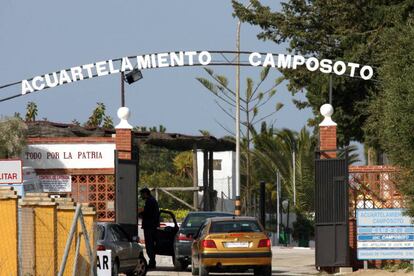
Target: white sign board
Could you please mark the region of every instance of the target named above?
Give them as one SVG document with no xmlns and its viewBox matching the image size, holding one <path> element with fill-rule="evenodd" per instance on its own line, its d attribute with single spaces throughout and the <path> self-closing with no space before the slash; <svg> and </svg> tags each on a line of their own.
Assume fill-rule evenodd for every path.
<svg viewBox="0 0 414 276">
<path fill-rule="evenodd" d="M 367 226 L 371 227 L 380 226 L 412 226 L 412 223 L 410 217 L 403 215 L 403 209 L 357 209 L 357 218 L 358 226 Z"/>
<path fill-rule="evenodd" d="M 40 175 L 38 176 L 44 192 L 71 192 L 71 184 L 72 184 L 70 175 Z"/>
<path fill-rule="evenodd" d="M 398 259 L 414 259 L 414 228 L 410 217 L 404 215 L 404 209 L 357 209 L 357 256 L 359 260 L 375 260 Z"/>
<path fill-rule="evenodd" d="M 22 155 L 23 163 L 28 166 L 38 169 L 67 169 L 90 168 L 114 168 L 114 156 L 115 144 L 111 143 L 106 143 L 104 144 L 42 144 L 28 145 Z"/>
<path fill-rule="evenodd" d="M 103 251 L 97 251 L 97 275 L 100 276 L 112 276 L 112 267 L 111 254 L 111 250 L 107 250 Z"/>
<path fill-rule="evenodd" d="M 22 183 L 23 181 L 22 174 L 23 176 L 22 169 L 22 161 L 20 160 L 0 160 L 0 184 L 15 184 Z"/>
</svg>

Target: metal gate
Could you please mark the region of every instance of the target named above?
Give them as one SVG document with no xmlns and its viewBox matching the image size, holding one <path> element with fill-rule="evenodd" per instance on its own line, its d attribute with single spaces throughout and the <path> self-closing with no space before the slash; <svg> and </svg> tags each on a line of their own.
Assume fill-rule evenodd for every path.
<svg viewBox="0 0 414 276">
<path fill-rule="evenodd" d="M 115 184 L 116 188 L 115 207 L 115 221 L 123 226 L 124 230 L 129 234 L 131 238 L 138 235 L 138 183 L 138 163 L 137 152 L 132 152 L 132 160 L 119 159 L 117 150 L 115 153 L 115 171 L 116 179 Z"/>
<path fill-rule="evenodd" d="M 318 152 L 315 161 L 315 215 L 316 267 L 334 267 L 349 266 L 349 216 L 348 207 L 349 203 L 348 198 L 348 161 L 346 156 L 344 159 L 337 158 L 325 159 L 320 159 L 320 152 Z"/>
</svg>

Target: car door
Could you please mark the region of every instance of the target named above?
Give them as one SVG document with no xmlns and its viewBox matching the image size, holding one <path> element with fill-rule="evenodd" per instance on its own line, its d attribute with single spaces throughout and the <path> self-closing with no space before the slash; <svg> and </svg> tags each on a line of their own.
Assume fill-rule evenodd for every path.
<svg viewBox="0 0 414 276">
<path fill-rule="evenodd" d="M 172 226 L 158 227 L 157 230 L 156 246 L 155 249 L 157 255 L 161 255 L 174 256 L 174 242 L 176 234 L 179 228 L 174 214 L 172 212 L 164 210 L 160 210 L 160 216 L 164 221 L 161 222 L 161 224 L 168 222 L 173 224 Z"/>
<path fill-rule="evenodd" d="M 134 260 L 134 256 L 132 256 L 131 248 L 132 248 L 131 242 L 126 234 L 119 225 L 114 224 L 110 226 L 110 231 L 113 238 L 114 243 L 119 261 L 120 261 L 119 266 L 121 270 L 123 270 L 131 268 L 137 262 Z"/>
<path fill-rule="evenodd" d="M 202 241 L 206 233 L 207 225 L 208 225 L 206 222 L 202 224 L 197 232 L 194 237 L 195 238 L 192 245 L 192 260 L 193 264 L 197 267 L 199 266 L 200 245 L 201 239 Z"/>
</svg>

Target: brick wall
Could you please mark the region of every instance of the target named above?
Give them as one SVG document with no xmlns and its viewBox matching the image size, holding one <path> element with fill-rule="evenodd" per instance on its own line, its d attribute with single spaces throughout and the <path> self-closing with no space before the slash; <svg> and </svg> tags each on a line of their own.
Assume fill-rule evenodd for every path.
<svg viewBox="0 0 414 276">
<path fill-rule="evenodd" d="M 125 159 L 129 160 L 133 157 L 131 156 L 132 148 L 132 131 L 129 129 L 116 129 L 116 138 L 115 136 L 116 149 L 118 152 L 118 157 L 121 159 Z"/>
<path fill-rule="evenodd" d="M 321 151 L 326 150 L 336 150 L 337 148 L 337 139 L 336 126 L 320 126 L 319 130 L 320 140 L 320 149 Z M 321 153 L 321 157 L 322 159 L 327 158 L 334 158 L 336 157 L 336 153 L 335 151 L 333 152 L 323 152 Z"/>
</svg>

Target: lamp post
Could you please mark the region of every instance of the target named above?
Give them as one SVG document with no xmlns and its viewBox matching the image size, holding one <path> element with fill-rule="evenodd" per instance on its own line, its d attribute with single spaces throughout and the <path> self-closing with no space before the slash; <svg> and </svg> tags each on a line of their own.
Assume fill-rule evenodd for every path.
<svg viewBox="0 0 414 276">
<path fill-rule="evenodd" d="M 290 240 L 289 234 L 290 230 L 289 229 L 289 211 L 290 203 L 288 199 L 287 199 L 282 202 L 283 209 L 287 211 L 286 224 L 285 230 L 286 236 L 286 246 L 289 242 L 289 238 Z"/>
<path fill-rule="evenodd" d="M 236 73 L 236 117 L 236 160 L 235 169 L 236 173 L 235 178 L 236 185 L 235 202 L 235 215 L 241 215 L 240 189 L 240 36 L 241 22 L 239 18 L 237 23 L 236 40 L 237 60 Z M 245 8 L 248 8 L 253 4 L 251 3 Z"/>
<path fill-rule="evenodd" d="M 135 68 L 134 69 L 126 74 L 123 72 L 121 72 L 121 107 L 125 107 L 125 91 L 124 82 L 126 82 L 129 84 L 131 84 L 138 81 L 143 78 L 142 72 L 139 69 Z"/>
</svg>

